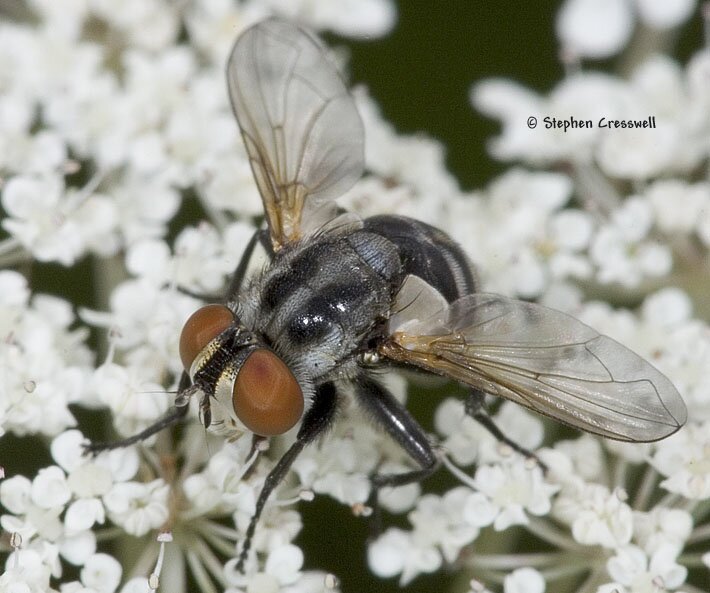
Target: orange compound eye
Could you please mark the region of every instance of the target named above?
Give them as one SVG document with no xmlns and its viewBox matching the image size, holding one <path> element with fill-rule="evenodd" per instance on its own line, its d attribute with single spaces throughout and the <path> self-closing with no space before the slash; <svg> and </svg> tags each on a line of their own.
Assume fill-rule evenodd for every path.
<svg viewBox="0 0 710 593">
<path fill-rule="evenodd" d="M 185 369 L 188 373 L 195 359 L 210 341 L 234 323 L 234 317 L 230 309 L 223 305 L 212 304 L 204 306 L 191 315 L 185 324 L 181 334 L 179 346 L 180 356 Z"/>
<path fill-rule="evenodd" d="M 297 381 L 289 369 L 279 357 L 267 349 L 257 349 L 247 357 L 238 374 L 233 391 L 233 406 L 237 416 L 249 430 L 260 436 L 273 436 L 285 433 L 296 424 L 301 417 L 304 407 L 303 393 Z"/>
</svg>

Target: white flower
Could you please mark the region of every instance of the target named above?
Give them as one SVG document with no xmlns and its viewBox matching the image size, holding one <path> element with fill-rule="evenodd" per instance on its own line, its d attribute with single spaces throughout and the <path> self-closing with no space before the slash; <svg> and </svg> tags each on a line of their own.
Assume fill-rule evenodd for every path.
<svg viewBox="0 0 710 593">
<path fill-rule="evenodd" d="M 616 455 L 621 459 L 633 464 L 640 464 L 648 461 L 653 445 L 649 443 L 632 443 L 620 441 L 607 440 L 604 443 L 605 448 Z"/>
<path fill-rule="evenodd" d="M 422 489 L 419 483 L 415 482 L 403 486 L 395 487 L 384 487 L 379 490 L 378 495 L 378 503 L 382 508 L 394 513 L 402 513 L 411 509 L 417 502 L 420 498 Z M 392 474 L 405 473 L 411 470 L 411 466 L 391 461 L 387 461 L 378 466 L 378 471 L 383 475 Z"/>
<path fill-rule="evenodd" d="M 294 20 L 306 22 L 317 29 L 331 29 L 339 34 L 357 37 L 364 36 L 378 37 L 389 32 L 395 23 L 396 19 L 396 10 L 394 4 L 389 0 L 348 0 L 336 3 L 330 2 L 314 2 L 307 0 L 265 0 L 262 4 L 278 13 Z"/>
<path fill-rule="evenodd" d="M 300 515 L 297 511 L 273 505 L 266 510 L 259 523 L 253 542 L 253 552 L 263 552 L 268 554 L 293 541 L 303 527 Z M 253 511 L 246 517 L 238 512 L 234 514 L 235 522 L 243 534 L 247 524 L 251 517 Z"/>
<path fill-rule="evenodd" d="M 529 521 L 526 513 L 539 516 L 547 514 L 551 507 L 551 497 L 558 490 L 557 486 L 545 483 L 540 467 L 536 466 L 532 467 L 523 459 L 516 457 L 509 462 L 496 465 L 485 465 L 478 468 L 474 476 L 474 484 L 477 490 L 484 494 L 497 509 L 497 514 L 493 525 L 495 529 L 499 531 L 515 524 L 525 524 Z"/>
<path fill-rule="evenodd" d="M 431 573 L 438 569 L 442 562 L 441 555 L 430 542 L 419 542 L 416 535 L 397 529 L 389 529 L 368 547 L 368 563 L 371 569 L 375 574 L 384 578 L 390 577 L 400 574 L 400 585 L 405 585 L 421 573 Z"/>
<path fill-rule="evenodd" d="M 118 94 L 118 82 L 114 74 L 108 71 L 96 71 L 96 66 L 92 65 L 73 77 L 73 82 L 58 88 L 46 98 L 44 114 L 47 124 L 59 134 L 72 148 L 81 157 L 93 156 L 102 169 L 108 169 L 120 163 L 125 158 L 126 134 L 132 129 L 131 114 L 121 102 Z"/>
<path fill-rule="evenodd" d="M 355 97 L 365 128 L 365 162 L 367 170 L 389 180 L 413 189 L 420 201 L 426 200 L 427 211 L 436 214 L 438 208 L 443 207 L 445 200 L 459 194 L 458 184 L 451 174 L 444 168 L 444 149 L 438 141 L 422 136 L 398 136 L 390 123 L 383 120 L 379 108 L 369 96 L 361 89 L 356 89 Z M 419 210 L 405 208 L 397 211 L 405 215 L 418 216 L 422 213 L 421 204 Z M 409 202 L 410 208 L 415 208 L 414 204 Z M 383 208 L 380 203 L 375 208 Z"/>
<path fill-rule="evenodd" d="M 233 212 L 242 218 L 260 216 L 263 211 L 262 201 L 253 177 L 250 164 L 243 151 L 235 150 L 223 155 L 216 155 L 214 160 L 204 174 L 204 182 L 200 184 L 198 190 L 201 196 L 214 208 Z M 236 137 L 237 132 L 233 130 Z"/>
<path fill-rule="evenodd" d="M 503 121 L 503 134 L 489 144 L 491 154 L 502 160 L 521 159 L 534 165 L 567 162 L 577 166 L 585 165 L 595 160 L 608 176 L 642 180 L 670 172 L 687 173 L 707 159 L 708 120 L 699 113 L 708 113 L 708 95 L 701 71 L 707 68 L 700 57 L 684 71 L 669 58 L 654 56 L 639 65 L 628 82 L 611 76 L 590 72 L 577 73 L 567 77 L 545 99 L 509 81 L 485 80 L 474 87 L 471 94 L 472 103 L 482 112 Z M 600 127 L 600 121 L 643 120 L 655 114 L 655 128 L 617 127 Z M 590 124 L 568 129 L 557 125 L 570 118 Z M 591 199 L 607 190 L 600 183 L 587 189 Z M 540 124 L 532 131 L 524 123 L 532 115 Z M 596 3 L 575 0 L 578 4 L 588 4 L 597 13 Z M 624 5 L 627 0 L 608 0 L 612 4 Z M 588 22 L 584 21 L 583 29 L 588 30 Z M 691 87 L 691 75 L 696 81 Z M 603 38 L 607 39 L 606 25 Z"/>
<path fill-rule="evenodd" d="M 165 143 L 165 150 L 170 159 L 167 171 L 158 168 L 156 172 L 183 188 L 196 182 L 201 185 L 213 175 L 217 169 L 236 166 L 245 159 L 243 149 L 236 148 L 239 136 L 232 114 L 227 109 L 222 81 L 212 75 L 199 77 L 189 86 L 189 92 L 184 101 L 175 107 L 165 123 L 165 129 L 161 136 Z M 232 202 L 241 203 L 238 192 L 242 185 L 250 188 L 253 195 L 253 183 L 246 186 L 246 178 L 242 183 L 233 187 Z"/>
<path fill-rule="evenodd" d="M 179 22 L 177 10 L 171 3 L 160 0 L 134 0 L 126 3 L 120 8 L 114 3 L 109 0 L 91 0 L 91 8 L 111 26 L 126 34 L 131 43 L 150 50 L 159 50 L 169 45 L 175 38 L 179 29 Z"/>
<path fill-rule="evenodd" d="M 40 470 L 33 481 L 30 495 L 32 502 L 41 508 L 49 509 L 65 505 L 70 499 L 71 493 L 66 481 L 66 476 L 59 466 L 50 466 Z"/>
<path fill-rule="evenodd" d="M 166 393 L 161 385 L 152 381 L 149 377 L 142 376 L 141 369 L 133 366 L 129 367 L 123 367 L 115 364 L 107 363 L 97 369 L 92 380 L 93 386 L 99 401 L 109 407 L 116 417 L 116 427 L 121 434 L 128 436 L 139 432 L 164 414 L 172 402 L 172 396 Z"/>
<path fill-rule="evenodd" d="M 652 241 L 647 237 L 652 223 L 652 214 L 647 201 L 637 198 L 629 198 L 613 215 L 611 224 L 601 227 L 594 238 L 589 251 L 590 258 L 598 267 L 597 278 L 602 283 L 610 283 L 614 282 L 631 287 L 639 284 L 645 276 L 661 276 L 668 273 L 672 266 L 672 256 L 668 247 Z"/>
<path fill-rule="evenodd" d="M 629 39 L 633 30 L 634 19 L 631 4 L 626 0 L 604 0 L 600 2 L 592 0 L 567 0 L 558 13 L 556 27 L 558 36 L 566 48 L 578 55 L 596 58 L 605 58 L 618 52 L 625 46 Z"/>
<path fill-rule="evenodd" d="M 419 546 L 429 546 L 439 550 L 444 560 L 452 564 L 457 558 L 462 548 L 475 540 L 479 533 L 479 528 L 492 522 L 496 513 L 492 508 L 477 515 L 473 513 L 473 509 L 480 510 L 484 507 L 480 503 L 481 496 L 464 486 L 459 486 L 449 491 L 441 497 L 430 494 L 422 496 L 408 516 L 413 528 L 413 537 Z"/>
<path fill-rule="evenodd" d="M 493 155 L 504 160 L 521 159 L 535 165 L 565 161 L 576 163 L 587 163 L 591 161 L 602 131 L 596 124 L 602 117 L 613 118 L 620 114 L 620 107 L 628 98 L 628 90 L 623 82 L 607 75 L 591 72 L 576 74 L 565 79 L 545 99 L 516 87 L 509 82 L 484 81 L 473 88 L 471 98 L 474 105 L 487 115 L 501 119 L 504 125 L 503 134 L 489 145 Z M 577 121 L 591 120 L 595 125 L 565 131 L 564 127 L 557 127 L 551 118 L 559 121 L 573 116 Z M 531 131 L 524 123 L 529 116 L 535 116 L 539 124 Z"/>
<path fill-rule="evenodd" d="M 520 568 L 507 575 L 504 581 L 504 593 L 543 593 L 546 589 L 544 578 L 540 572 L 532 568 Z"/>
<path fill-rule="evenodd" d="M 575 209 L 567 209 L 559 212 L 552 217 L 550 223 L 550 231 L 551 237 L 556 244 L 571 251 L 579 251 L 587 246 L 592 233 L 593 225 L 590 215 L 583 211 Z"/>
<path fill-rule="evenodd" d="M 167 507 L 169 488 L 163 481 L 158 479 L 146 484 L 137 482 L 125 482 L 116 484 L 103 498 L 109 516 L 113 522 L 120 526 L 128 533 L 135 536 L 143 536 L 151 530 L 159 528 L 168 518 L 168 511 Z"/>
<path fill-rule="evenodd" d="M 642 306 L 641 311 L 642 317 L 645 322 L 670 329 L 687 321 L 691 318 L 692 310 L 692 302 L 687 294 L 679 288 L 673 287 L 662 289 L 646 298 Z"/>
<path fill-rule="evenodd" d="M 634 538 L 648 555 L 653 554 L 663 546 L 669 544 L 681 550 L 691 533 L 693 525 L 693 518 L 686 510 L 667 508 L 658 506 L 647 513 L 634 511 Z"/>
<path fill-rule="evenodd" d="M 623 498 L 618 491 L 611 492 L 604 487 L 596 484 L 589 484 L 576 488 L 565 487 L 558 497 L 555 504 L 555 513 L 571 523 L 572 533 L 575 540 L 586 545 L 600 545 L 607 548 L 615 548 L 630 541 L 633 530 L 633 516 L 630 507 L 624 502 Z"/>
<path fill-rule="evenodd" d="M 67 562 L 75 566 L 81 566 L 89 558 L 97 552 L 97 541 L 96 534 L 92 531 L 87 529 L 73 534 L 68 531 L 65 532 L 64 536 L 59 542 L 58 550 L 61 556 Z"/>
<path fill-rule="evenodd" d="M 112 254 L 111 234 L 116 221 L 116 210 L 113 204 L 101 195 L 83 195 L 84 191 L 65 190 L 63 183 L 59 178 L 46 175 L 39 177 L 12 177 L 4 189 L 2 199 L 3 205 L 12 217 L 3 221 L 4 228 L 14 236 L 41 261 L 58 261 L 65 265 L 70 265 L 88 249 L 94 248 L 104 254 Z"/>
<path fill-rule="evenodd" d="M 50 587 L 50 581 L 51 571 L 48 565 L 37 551 L 31 550 L 16 550 L 7 557 L 4 571 L 0 575 L 0 591 L 11 593 L 40 593 L 53 591 Z"/>
<path fill-rule="evenodd" d="M 471 491 L 466 498 L 462 509 L 464 521 L 470 525 L 477 527 L 482 527 L 490 525 L 495 520 L 499 510 L 495 504 L 482 493 Z"/>
<path fill-rule="evenodd" d="M 649 26 L 658 29 L 666 29 L 678 26 L 687 20 L 694 12 L 697 6 L 696 0 L 669 0 L 661 2 L 653 0 L 635 0 L 637 10 L 641 19 Z"/>
<path fill-rule="evenodd" d="M 161 180 L 144 178 L 135 176 L 126 176 L 117 183 L 106 189 L 106 193 L 117 203 L 118 217 L 117 226 L 125 243 L 129 245 L 140 239 L 161 237 L 165 234 L 167 223 L 176 212 L 180 204 L 178 192 Z"/>
<path fill-rule="evenodd" d="M 477 458 L 478 454 L 479 442 L 484 439 L 487 432 L 479 423 L 465 413 L 463 404 L 459 399 L 447 398 L 437 408 L 434 420 L 437 432 L 446 437 L 442 445 L 457 465 L 464 466 L 471 465 Z"/>
<path fill-rule="evenodd" d="M 22 92 L 13 93 L 9 92 L 0 97 L 0 166 L 5 171 L 27 174 L 35 173 L 40 174 L 51 174 L 58 171 L 67 160 L 67 149 L 64 139 L 58 134 L 50 130 L 42 130 L 31 134 L 31 128 L 33 113 L 33 105 Z"/>
<path fill-rule="evenodd" d="M 328 494 L 344 504 L 351 505 L 366 502 L 371 488 L 369 476 L 375 468 L 378 459 L 378 455 L 371 427 L 357 423 L 348 423 L 342 418 L 334 430 L 325 440 L 320 447 L 311 446 L 302 453 L 294 463 L 293 467 L 303 487 L 311 489 L 315 492 Z"/>
<path fill-rule="evenodd" d="M 61 34 L 73 40 L 77 39 L 81 32 L 80 28 L 88 14 L 89 0 L 66 0 L 61 7 L 57 3 L 50 0 L 30 0 L 29 4 L 31 5 L 34 11 L 38 13 L 44 25 L 51 29 L 56 34 Z"/>
<path fill-rule="evenodd" d="M 436 410 L 435 425 L 438 432 L 447 438 L 441 443 L 457 465 L 467 466 L 476 461 L 480 464 L 495 463 L 509 457 L 510 451 L 505 448 L 481 424 L 465 413 L 463 402 L 449 397 Z M 493 419 L 502 432 L 521 446 L 529 450 L 534 450 L 541 444 L 543 437 L 543 426 L 539 419 L 516 404 L 509 402 L 504 402 Z"/>
<path fill-rule="evenodd" d="M 606 130 L 602 137 L 597 153 L 597 160 L 602 170 L 611 177 L 638 180 L 645 180 L 671 168 L 682 141 L 676 129 L 661 120 L 655 129 L 629 128 Z M 633 113 L 619 114 L 619 119 L 633 117 Z M 649 109 L 642 107 L 635 110 L 644 113 Z"/>
<path fill-rule="evenodd" d="M 539 120 L 546 115 L 544 100 L 534 92 L 513 81 L 506 79 L 487 79 L 475 84 L 471 89 L 469 97 L 472 106 L 487 116 L 502 120 L 504 125 L 500 136 L 486 142 L 489 153 L 497 159 L 510 160 L 522 157 L 535 158 L 534 155 L 544 141 L 544 133 L 538 128 L 532 131 L 518 124 L 532 115 Z M 538 158 L 537 162 L 545 161 Z"/>
<path fill-rule="evenodd" d="M 2 324 L 3 332 L 7 330 L 8 321 L 6 317 L 9 317 L 8 313 L 12 311 L 16 314 L 18 308 L 25 307 L 29 301 L 30 294 L 25 277 L 17 272 L 10 270 L 0 270 L 0 304 L 3 308 L 3 313 Z"/>
<path fill-rule="evenodd" d="M 99 593 L 114 593 L 120 583 L 122 572 L 121 564 L 115 558 L 103 553 L 98 553 L 87 559 L 81 571 L 81 582 L 86 587 L 91 588 Z"/>
<path fill-rule="evenodd" d="M 22 475 L 17 475 L 0 481 L 0 501 L 5 509 L 15 514 L 21 514 L 25 513 L 30 503 L 31 489 L 31 481 Z"/>
<path fill-rule="evenodd" d="M 182 231 L 175 240 L 176 270 L 174 281 L 183 286 L 188 286 L 208 294 L 220 293 L 226 283 L 226 275 L 233 271 L 230 259 L 226 258 L 222 250 L 222 243 L 218 234 L 214 228 L 209 225 L 204 224 L 196 228 L 188 228 Z"/>
<path fill-rule="evenodd" d="M 14 236 L 41 261 L 50 261 L 55 260 L 66 265 L 72 264 L 81 254 L 83 247 L 79 227 L 63 208 L 63 185 L 60 179 L 49 177 L 44 178 L 14 177 L 9 180 L 3 189 L 2 198 L 2 205 L 10 217 L 3 220 L 2 227 Z"/>
<path fill-rule="evenodd" d="M 619 591 L 633 593 L 654 593 L 660 589 L 672 590 L 677 588 L 685 581 L 688 569 L 676 563 L 677 554 L 679 550 L 673 546 L 665 546 L 654 553 L 648 558 L 640 548 L 631 545 L 620 548 L 615 556 L 608 560 L 607 569 L 615 583 L 604 586 L 600 591 Z"/>
<path fill-rule="evenodd" d="M 236 35 L 247 25 L 249 20 L 258 19 L 262 14 L 262 9 L 256 4 L 251 7 L 236 5 L 229 0 L 206 0 L 199 2 L 192 2 L 185 8 L 184 23 L 195 46 L 210 57 L 214 63 L 224 63 L 229 50 L 233 44 Z"/>
<path fill-rule="evenodd" d="M 555 450 L 563 453 L 570 459 L 574 466 L 574 470 L 575 474 L 586 480 L 595 480 L 602 477 L 604 468 L 603 450 L 599 439 L 590 435 L 582 435 L 578 438 L 573 440 L 565 440 L 559 441 L 554 445 Z"/>
<path fill-rule="evenodd" d="M 85 330 L 68 330 L 75 320 L 69 304 L 55 297 L 36 295 L 30 304 L 20 304 L 25 298 L 26 282 L 12 272 L 4 272 L 0 286 L 7 288 L 6 303 L 0 303 L 0 366 L 4 378 L 0 385 L 0 417 L 3 430 L 10 430 L 19 435 L 34 433 L 55 435 L 76 422 L 67 404 L 79 402 L 84 396 L 90 355 L 84 343 L 86 336 Z"/>
<path fill-rule="evenodd" d="M 232 258 L 226 258 L 222 250 L 222 241 L 214 228 L 207 224 L 203 224 L 196 228 L 189 227 L 181 232 L 174 244 L 175 255 L 171 255 L 169 247 L 163 241 L 155 239 L 139 241 L 127 250 L 126 264 L 130 272 L 148 280 L 157 287 L 168 285 L 178 285 L 206 295 L 220 294 L 226 283 L 225 277 L 233 271 Z"/>
<path fill-rule="evenodd" d="M 203 513 L 207 513 L 215 509 L 224 511 L 241 513 L 245 516 L 251 516 L 255 510 L 257 491 L 254 484 L 248 482 L 243 479 L 244 473 L 249 468 L 245 464 L 245 458 L 248 451 L 246 447 L 249 439 L 244 438 L 234 443 L 225 442 L 220 450 L 211 455 L 205 469 L 188 477 L 184 483 L 184 491 L 193 508 Z"/>
<path fill-rule="evenodd" d="M 137 276 L 145 278 L 158 287 L 171 281 L 174 274 L 171 257 L 170 247 L 164 241 L 157 239 L 145 239 L 135 243 L 128 248 L 126 256 L 126 266 L 129 272 Z"/>
<path fill-rule="evenodd" d="M 603 170 L 612 176 L 636 179 L 645 179 L 669 171 L 684 173 L 698 166 L 707 156 L 707 121 L 699 121 L 696 114 L 697 100 L 688 90 L 687 75 L 676 62 L 665 56 L 651 56 L 633 72 L 627 92 L 618 114 L 620 119 L 644 119 L 646 113 L 656 115 L 656 129 L 629 128 L 604 130 L 597 153 L 598 161 Z"/>
<path fill-rule="evenodd" d="M 455 239 L 461 241 L 474 260 L 482 262 L 481 270 L 485 278 L 486 290 L 523 296 L 530 299 L 543 291 L 548 273 L 545 262 L 556 247 L 552 246 L 546 232 L 549 221 L 570 198 L 572 190 L 571 180 L 565 175 L 546 173 L 533 173 L 519 169 L 513 169 L 496 180 L 488 189 L 484 204 L 475 203 L 469 205 L 470 198 L 449 201 L 446 211 L 448 215 L 443 224 Z M 487 232 L 492 225 L 498 229 L 497 233 Z M 479 226 L 478 232 L 472 232 L 472 226 Z"/>
<path fill-rule="evenodd" d="M 123 282 L 114 289 L 111 299 L 111 313 L 99 313 L 87 310 L 81 310 L 82 318 L 94 325 L 112 328 L 112 340 L 116 347 L 128 351 L 126 358 L 134 368 L 126 371 L 133 382 L 137 379 L 144 382 L 162 380 L 166 368 L 178 375 L 182 370 L 178 350 L 178 339 L 183 324 L 198 307 L 198 302 L 193 298 L 180 293 L 171 288 L 155 286 L 152 282 L 143 279 Z M 97 393 L 101 392 L 100 380 L 94 388 Z M 144 389 L 139 382 L 135 386 L 137 391 Z"/>
<path fill-rule="evenodd" d="M 688 19 L 693 14 L 696 4 L 695 0 L 673 0 L 662 2 L 651 0 L 604 0 L 598 3 L 591 0 L 567 0 L 560 10 L 557 17 L 557 34 L 564 46 L 579 56 L 594 58 L 605 58 L 617 53 L 625 47 L 632 35 L 637 15 L 647 25 L 656 29 L 666 29 L 678 26 Z"/>
<path fill-rule="evenodd" d="M 692 500 L 702 500 L 710 498 L 710 430 L 710 422 L 692 423 L 685 428 L 659 444 L 651 462 L 657 470 L 667 478 L 660 485 L 671 492 L 677 493 Z"/>
<path fill-rule="evenodd" d="M 295 583 L 298 580 L 303 562 L 303 552 L 298 548 L 291 544 L 287 544 L 272 551 L 268 556 L 265 565 L 265 573 L 275 576 L 280 585 L 287 585 Z"/>
<path fill-rule="evenodd" d="M 134 577 L 126 582 L 120 590 L 120 593 L 152 593 L 152 590 L 149 585 L 147 578 L 143 577 Z"/>
<path fill-rule="evenodd" d="M 96 498 L 83 498 L 74 502 L 68 507 L 65 517 L 65 527 L 67 535 L 70 536 L 80 533 L 92 528 L 95 523 L 101 524 L 104 523 L 105 517 L 104 507 L 100 499 Z"/>
</svg>

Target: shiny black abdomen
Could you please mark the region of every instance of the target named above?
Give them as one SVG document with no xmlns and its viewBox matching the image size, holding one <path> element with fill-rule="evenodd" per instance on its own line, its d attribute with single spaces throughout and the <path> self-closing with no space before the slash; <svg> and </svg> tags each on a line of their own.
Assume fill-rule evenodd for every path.
<svg viewBox="0 0 710 593">
<path fill-rule="evenodd" d="M 364 220 L 364 229 L 386 238 L 397 246 L 404 275 L 411 274 L 418 276 L 442 293 L 445 299 L 450 302 L 475 291 L 477 287 L 472 265 L 460 247 L 447 235 L 439 229 L 417 220 L 401 216 L 387 215 L 379 215 Z"/>
</svg>

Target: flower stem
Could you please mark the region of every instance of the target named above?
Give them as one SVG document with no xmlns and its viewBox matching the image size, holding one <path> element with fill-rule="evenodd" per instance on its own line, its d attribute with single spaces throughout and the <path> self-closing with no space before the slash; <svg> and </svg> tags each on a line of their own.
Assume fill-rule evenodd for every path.
<svg viewBox="0 0 710 593">
<path fill-rule="evenodd" d="M 709 539 L 710 539 L 710 524 L 706 524 L 694 528 L 687 541 L 687 545 L 692 544 Z"/>
<path fill-rule="evenodd" d="M 657 473 L 652 466 L 647 465 L 642 479 L 637 489 L 632 505 L 633 510 L 642 511 L 648 507 L 649 500 L 655 488 Z"/>
<path fill-rule="evenodd" d="M 227 586 L 227 582 L 224 576 L 223 565 L 207 545 L 203 539 L 198 538 L 194 543 L 195 548 L 206 569 L 210 572 L 214 579 L 218 581 L 221 585 L 225 587 Z M 233 549 L 231 551 L 231 555 L 235 554 L 237 550 Z"/>
<path fill-rule="evenodd" d="M 562 531 L 553 526 L 550 522 L 531 517 L 529 523 L 526 527 L 531 533 L 553 545 L 564 550 L 575 551 L 587 550 L 588 548 L 579 543 Z"/>
<path fill-rule="evenodd" d="M 195 577 L 199 590 L 203 593 L 218 593 L 218 592 L 208 574 L 201 562 L 199 556 L 196 552 L 190 550 L 186 552 L 188 563 Z"/>
<path fill-rule="evenodd" d="M 228 540 L 223 537 L 219 534 L 215 533 L 215 530 L 211 529 L 212 523 L 205 521 L 198 521 L 195 526 L 197 532 L 214 548 L 226 556 L 230 556 L 235 553 L 234 540 L 231 538 Z"/>
<path fill-rule="evenodd" d="M 550 566 L 566 562 L 569 558 L 571 554 L 560 552 L 552 552 L 550 553 L 512 554 L 478 554 L 472 555 L 470 561 L 467 561 L 467 566 L 478 569 L 487 570 L 510 570 L 526 566 L 538 568 Z"/>
</svg>

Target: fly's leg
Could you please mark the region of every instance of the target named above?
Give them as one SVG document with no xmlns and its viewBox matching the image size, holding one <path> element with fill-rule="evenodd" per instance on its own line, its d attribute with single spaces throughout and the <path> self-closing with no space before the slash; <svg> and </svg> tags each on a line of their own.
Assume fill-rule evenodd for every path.
<svg viewBox="0 0 710 593">
<path fill-rule="evenodd" d="M 526 457 L 535 461 L 543 470 L 547 469 L 544 463 L 531 451 L 523 447 L 505 435 L 484 410 L 485 396 L 484 392 L 477 389 L 471 389 L 465 403 L 465 412 L 480 424 L 498 441 L 508 446 L 515 451 Z"/>
<path fill-rule="evenodd" d="M 116 441 L 104 442 L 92 442 L 84 445 L 84 450 L 86 454 L 95 455 L 101 452 L 129 446 L 142 441 L 148 438 L 170 426 L 178 423 L 186 416 L 188 409 L 188 398 L 185 398 L 184 405 L 176 406 L 167 414 L 162 418 L 139 433 L 130 437 Z M 178 396 L 189 390 L 190 380 L 188 374 L 183 372 L 178 388 Z"/>
<path fill-rule="evenodd" d="M 260 517 L 267 501 L 272 492 L 282 481 L 293 463 L 304 447 L 326 431 L 331 424 L 335 415 L 337 399 L 337 392 L 334 385 L 329 382 L 321 385 L 317 388 L 312 405 L 305 416 L 294 443 L 279 460 L 276 465 L 267 476 L 257 500 L 255 512 L 249 523 L 236 567 L 239 572 L 243 571 L 245 563 L 249 554 L 253 537 Z"/>
<path fill-rule="evenodd" d="M 408 454 L 420 467 L 420 469 L 396 474 L 375 474 L 371 476 L 372 488 L 368 505 L 372 508 L 371 537 L 377 536 L 381 531 L 381 517 L 378 499 L 380 489 L 387 486 L 392 487 L 400 486 L 421 481 L 433 473 L 438 467 L 439 461 L 424 431 L 403 405 L 382 385 L 366 376 L 362 376 L 356 383 L 355 393 L 360 404 L 372 417 Z"/>
</svg>

